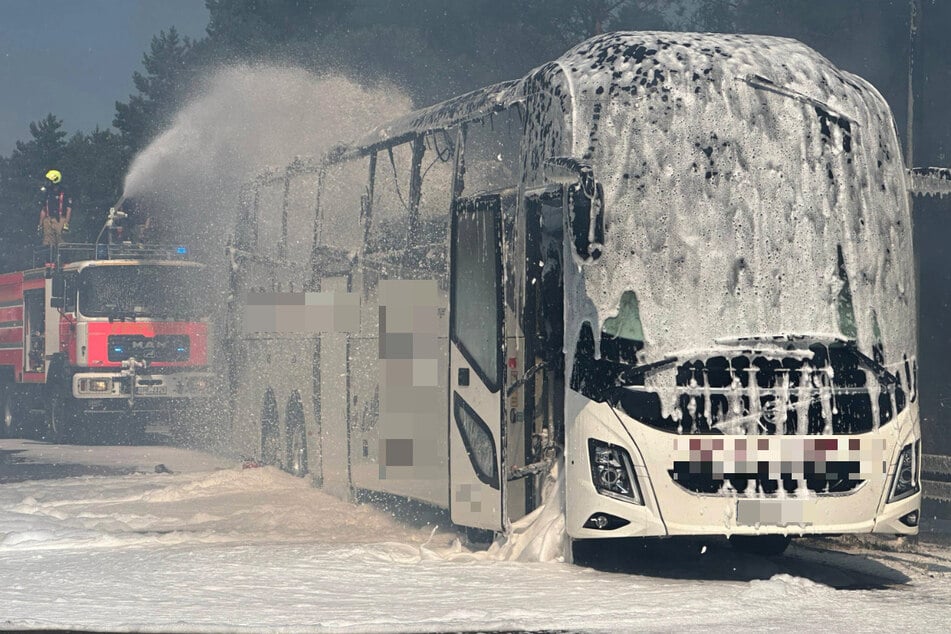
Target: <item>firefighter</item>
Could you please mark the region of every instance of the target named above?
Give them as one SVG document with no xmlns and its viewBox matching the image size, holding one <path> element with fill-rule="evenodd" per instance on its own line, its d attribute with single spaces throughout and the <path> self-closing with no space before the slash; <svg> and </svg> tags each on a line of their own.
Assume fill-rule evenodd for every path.
<svg viewBox="0 0 951 634">
<path fill-rule="evenodd" d="M 62 176 L 58 170 L 52 169 L 46 173 L 46 184 L 41 188 L 42 198 L 39 222 L 37 229 L 42 236 L 42 245 L 47 246 L 57 246 L 63 241 L 62 234 L 68 232 L 71 215 L 72 200 L 61 182 Z"/>
</svg>

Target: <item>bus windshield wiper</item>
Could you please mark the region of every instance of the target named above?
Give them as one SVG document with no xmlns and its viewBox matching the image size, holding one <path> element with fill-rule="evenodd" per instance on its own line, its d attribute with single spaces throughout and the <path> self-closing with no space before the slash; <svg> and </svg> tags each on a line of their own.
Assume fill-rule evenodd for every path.
<svg viewBox="0 0 951 634">
<path fill-rule="evenodd" d="M 747 345 L 751 343 L 768 343 L 780 346 L 786 344 L 799 347 L 819 345 L 848 351 L 863 365 L 870 369 L 883 385 L 896 385 L 899 381 L 898 377 L 879 362 L 860 351 L 856 341 L 832 334 L 816 334 L 781 333 L 777 334 L 755 335 L 738 337 L 720 338 L 715 340 L 718 344 L 729 345 Z"/>
<path fill-rule="evenodd" d="M 668 356 L 653 362 L 626 368 L 617 374 L 616 385 L 623 386 L 642 381 L 645 376 L 653 372 L 676 363 L 678 359 L 676 356 Z"/>
<path fill-rule="evenodd" d="M 845 347 L 849 351 L 864 365 L 870 369 L 884 385 L 897 385 L 899 381 L 898 377 L 879 362 L 860 351 L 854 341 L 850 341 Z"/>
</svg>

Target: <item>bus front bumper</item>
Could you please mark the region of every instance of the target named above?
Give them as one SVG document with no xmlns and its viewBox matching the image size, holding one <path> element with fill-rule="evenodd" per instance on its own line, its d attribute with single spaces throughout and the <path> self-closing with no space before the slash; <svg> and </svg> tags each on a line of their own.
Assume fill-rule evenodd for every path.
<svg viewBox="0 0 951 634">
<path fill-rule="evenodd" d="M 849 436 L 772 436 L 676 435 L 656 430 L 616 412 L 610 405 L 585 401 L 567 430 L 566 465 L 566 526 L 569 536 L 576 539 L 642 536 L 786 534 L 790 536 L 853 533 L 916 534 L 921 498 L 917 456 L 914 475 L 918 490 L 890 499 L 901 450 L 909 445 L 920 448 L 916 404 L 910 406 L 895 420 L 873 432 Z M 716 484 L 716 475 L 738 469 L 764 473 L 794 473 L 804 471 L 814 475 L 846 465 L 855 472 L 855 484 L 836 492 L 812 491 L 803 484 L 791 492 L 736 491 L 728 484 L 715 490 L 691 490 L 694 479 L 681 475 L 696 473 Z M 623 449 L 628 454 L 636 483 L 634 500 L 606 494 L 595 486 L 589 440 Z"/>
</svg>

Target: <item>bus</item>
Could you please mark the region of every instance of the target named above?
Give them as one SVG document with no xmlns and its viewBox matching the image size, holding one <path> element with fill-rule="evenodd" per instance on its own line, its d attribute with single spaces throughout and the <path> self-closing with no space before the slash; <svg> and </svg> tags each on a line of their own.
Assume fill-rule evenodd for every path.
<svg viewBox="0 0 951 634">
<path fill-rule="evenodd" d="M 758 552 L 782 552 L 792 536 L 855 533 L 916 535 L 919 521 L 921 443 L 917 386 L 916 285 L 907 174 L 892 113 L 877 89 L 793 39 L 747 35 L 622 32 L 596 36 L 519 79 L 485 87 L 390 121 L 322 156 L 263 173 L 244 189 L 242 217 L 233 236 L 228 338 L 234 438 L 244 452 L 288 469 L 345 498 L 363 490 L 397 495 L 447 508 L 454 524 L 500 532 L 542 504 L 542 483 L 556 463 L 563 470 L 565 530 L 572 540 L 641 536 L 724 535 Z"/>
</svg>

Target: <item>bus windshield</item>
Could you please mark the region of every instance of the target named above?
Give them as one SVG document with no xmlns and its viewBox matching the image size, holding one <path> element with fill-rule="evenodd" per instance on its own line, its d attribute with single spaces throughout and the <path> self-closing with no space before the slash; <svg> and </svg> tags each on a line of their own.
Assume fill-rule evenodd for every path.
<svg viewBox="0 0 951 634">
<path fill-rule="evenodd" d="M 125 265 L 89 266 L 82 270 L 79 277 L 79 309 L 82 314 L 89 317 L 108 317 L 114 319 L 132 319 L 140 317 L 156 318 L 195 319 L 207 317 L 210 307 L 208 288 L 203 275 L 203 269 L 193 266 L 151 264 L 147 265 Z"/>
<path fill-rule="evenodd" d="M 855 341 L 868 357 L 880 345 L 890 366 L 914 354 L 914 277 L 909 216 L 901 163 L 888 158 L 900 155 L 884 103 L 839 101 L 841 113 L 823 107 L 817 99 L 782 95 L 739 81 L 727 91 L 713 91 L 673 109 L 654 125 L 633 129 L 630 121 L 652 120 L 651 100 L 634 100 L 629 108 L 604 99 L 587 103 L 589 120 L 627 130 L 623 143 L 602 143 L 591 158 L 594 171 L 605 184 L 606 231 L 604 253 L 599 261 L 583 266 L 578 284 L 567 283 L 573 305 L 581 306 L 591 297 L 601 323 L 636 307 L 638 328 L 630 337 L 643 342 L 642 357 L 652 363 L 680 350 L 711 348 L 717 339 L 740 333 L 826 333 Z M 832 99 L 816 88 L 819 98 Z M 576 333 L 580 324 L 567 324 Z"/>
</svg>

